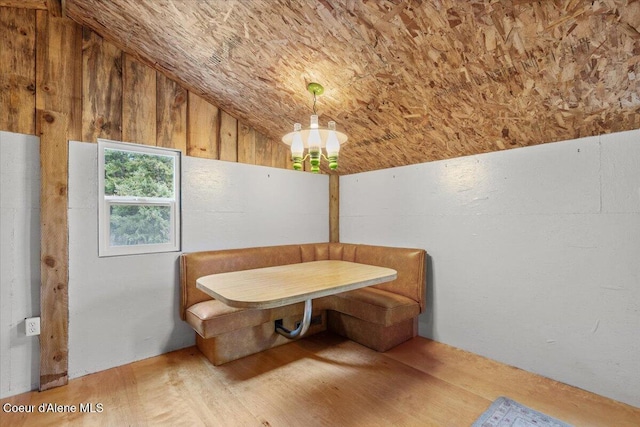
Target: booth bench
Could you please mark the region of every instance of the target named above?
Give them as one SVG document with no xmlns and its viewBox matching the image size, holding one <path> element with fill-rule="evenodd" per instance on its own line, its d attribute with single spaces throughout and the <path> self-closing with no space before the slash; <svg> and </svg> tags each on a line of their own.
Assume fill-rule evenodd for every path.
<svg viewBox="0 0 640 427">
<path fill-rule="evenodd" d="M 314 300 L 312 319 L 306 335 L 328 330 L 332 331 L 377 351 L 383 352 L 417 335 L 418 315 L 425 311 L 425 295 L 426 251 L 415 249 L 339 243 L 318 243 L 196 252 L 183 254 L 180 259 L 180 275 L 181 295 L 180 316 L 195 330 L 197 347 L 215 366 L 291 341 L 275 331 L 274 323 L 294 330 L 304 311 L 304 302 L 266 309 L 233 308 L 196 288 L 196 281 L 201 277 L 213 274 L 324 260 L 341 260 L 390 268 L 397 271 L 397 278 L 393 281 L 320 298 Z"/>
</svg>

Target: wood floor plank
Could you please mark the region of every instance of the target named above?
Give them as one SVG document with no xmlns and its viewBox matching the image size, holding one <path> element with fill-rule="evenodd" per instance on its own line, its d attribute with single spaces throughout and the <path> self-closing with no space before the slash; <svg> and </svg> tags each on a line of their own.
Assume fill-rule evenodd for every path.
<svg viewBox="0 0 640 427">
<path fill-rule="evenodd" d="M 195 346 L 72 380 L 66 386 L 42 392 L 31 392 L 1 400 L 0 405 L 34 405 L 36 414 L 0 412 L 0 424 L 15 426 L 45 426 L 54 425 L 77 426 L 292 426 L 469 426 L 499 395 L 505 395 L 524 404 L 578 426 L 640 426 L 640 410 L 617 402 L 438 343 L 418 337 L 386 353 L 378 353 L 331 333 L 322 333 L 219 366 L 212 366 Z M 102 412 L 84 413 L 38 413 L 38 406 L 43 403 L 80 406 L 90 403 L 95 411 L 102 407 Z"/>
<path fill-rule="evenodd" d="M 389 404 L 401 414 L 388 425 L 469 425 L 477 418 L 474 413 L 481 412 L 490 402 L 474 394 L 465 391 L 405 364 L 398 364 L 381 353 L 374 352 L 349 340 L 343 339 L 342 342 L 332 344 L 321 350 L 313 348 L 311 353 L 324 359 L 328 371 L 326 375 L 338 382 L 344 382 L 346 386 L 344 399 L 348 401 L 354 392 L 364 394 L 367 403 L 362 406 L 353 404 L 349 410 L 363 416 L 373 413 L 377 415 L 385 413 L 387 409 L 385 405 Z M 301 346 L 309 346 L 312 340 L 306 340 L 296 343 Z"/>
<path fill-rule="evenodd" d="M 231 382 L 228 387 L 259 411 L 270 425 L 334 425 L 339 420 L 347 425 L 361 423 L 365 425 L 443 425 L 446 420 L 456 420 L 459 416 L 459 394 L 452 386 L 385 357 L 346 340 L 342 345 L 312 352 L 308 351 L 301 345 L 289 345 L 272 350 L 270 359 L 261 364 L 260 370 L 263 374 L 255 376 L 247 375 L 245 380 Z M 248 372 L 255 372 L 255 366 L 247 359 L 231 363 L 230 370 Z M 414 399 L 416 389 L 432 399 L 430 404 L 440 407 L 436 412 L 424 411 L 424 402 Z M 485 401 L 469 393 L 467 399 L 479 401 L 479 407 L 484 407 Z M 473 418 L 461 420 L 460 425 L 470 424 Z M 265 394 L 264 390 L 274 390 Z M 439 386 L 432 385 L 434 380 Z"/>
<path fill-rule="evenodd" d="M 640 426 L 640 409 L 574 387 L 446 345 L 434 341 L 418 338 L 405 343 L 385 353 L 389 357 L 413 367 L 492 401 L 501 396 L 506 396 L 532 408 L 577 426 L 622 426 L 635 427 Z"/>
</svg>

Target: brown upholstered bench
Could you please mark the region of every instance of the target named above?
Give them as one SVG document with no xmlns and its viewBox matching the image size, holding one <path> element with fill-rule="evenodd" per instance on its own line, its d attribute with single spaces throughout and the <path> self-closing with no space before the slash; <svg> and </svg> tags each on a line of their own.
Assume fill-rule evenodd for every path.
<svg viewBox="0 0 640 427">
<path fill-rule="evenodd" d="M 306 335 L 315 333 L 328 329 L 378 351 L 385 351 L 417 335 L 417 316 L 425 310 L 425 263 L 426 251 L 415 249 L 339 243 L 318 243 L 184 253 L 181 257 L 181 298 L 180 315 L 196 332 L 196 344 L 213 364 L 218 365 L 291 341 L 274 332 L 274 321 L 282 318 L 284 327 L 293 328 L 304 312 L 304 302 L 271 309 L 241 309 L 229 307 L 196 288 L 196 279 L 211 274 L 320 260 L 335 259 L 393 268 L 398 272 L 397 280 L 314 300 L 314 320 Z"/>
</svg>

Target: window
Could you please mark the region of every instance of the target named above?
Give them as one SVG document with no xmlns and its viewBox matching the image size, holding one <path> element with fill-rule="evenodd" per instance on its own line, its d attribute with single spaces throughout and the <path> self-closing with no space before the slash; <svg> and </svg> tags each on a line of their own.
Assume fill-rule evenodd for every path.
<svg viewBox="0 0 640 427">
<path fill-rule="evenodd" d="M 99 201 L 99 256 L 108 256 L 176 251 L 180 250 L 179 232 L 180 228 L 180 151 L 110 141 L 99 139 L 98 169 Z"/>
</svg>

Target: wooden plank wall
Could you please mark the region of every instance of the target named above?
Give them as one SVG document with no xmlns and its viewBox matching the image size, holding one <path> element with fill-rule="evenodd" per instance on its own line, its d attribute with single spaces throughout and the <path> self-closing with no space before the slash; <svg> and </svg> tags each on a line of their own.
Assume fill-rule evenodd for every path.
<svg viewBox="0 0 640 427">
<path fill-rule="evenodd" d="M 2 7 L 22 4 L 11 0 L 0 0 L 0 40 L 3 47 L 0 53 L 0 81 L 3 89 L 0 93 L 0 106 L 5 114 L 0 114 L 0 129 L 13 132 L 36 134 L 35 120 L 36 114 L 36 56 L 42 53 L 50 39 L 73 37 L 72 50 L 62 52 L 69 61 L 61 65 L 81 72 L 80 86 L 72 93 L 62 93 L 55 78 L 69 76 L 61 75 L 50 79 L 50 86 L 41 88 L 48 97 L 73 99 L 75 110 L 72 119 L 79 121 L 81 132 L 73 135 L 73 139 L 94 142 L 102 138 L 180 149 L 186 155 L 290 169 L 291 165 L 287 147 L 277 141 L 271 140 L 185 88 L 122 51 L 93 31 L 83 28 L 66 18 L 60 18 L 65 25 L 55 25 L 52 34 L 47 33 L 47 22 L 36 30 L 36 13 L 44 20 L 50 16 L 46 9 L 48 2 L 43 0 L 27 2 L 20 7 Z M 42 60 L 57 60 L 43 55 Z M 52 64 L 37 62 L 44 67 Z"/>
<path fill-rule="evenodd" d="M 287 147 L 276 141 L 272 141 L 200 97 L 106 41 L 99 35 L 60 15 L 60 0 L 0 0 L 0 130 L 41 136 L 41 337 L 40 389 L 44 390 L 66 384 L 68 380 L 68 228 L 67 217 L 68 139 L 96 143 L 97 137 L 179 149 L 186 155 L 290 169 L 291 165 Z"/>
<path fill-rule="evenodd" d="M 82 130 L 81 117 L 82 57 L 74 53 L 82 50 L 81 28 L 63 17 L 56 17 L 43 10 L 38 10 L 36 14 L 35 59 L 36 90 L 35 95 L 36 119 L 36 134 L 40 134 L 41 194 L 40 218 L 41 230 L 41 291 L 40 386 L 42 390 L 66 384 L 68 380 L 68 240 L 67 211 L 68 139 L 80 139 Z"/>
</svg>

